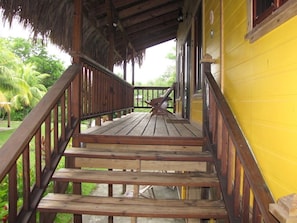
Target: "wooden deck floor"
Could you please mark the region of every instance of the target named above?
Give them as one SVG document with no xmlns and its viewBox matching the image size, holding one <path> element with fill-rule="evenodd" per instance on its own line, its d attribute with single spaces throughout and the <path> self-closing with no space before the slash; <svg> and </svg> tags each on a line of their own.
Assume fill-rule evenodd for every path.
<svg viewBox="0 0 297 223">
<path fill-rule="evenodd" d="M 113 121 L 109 121 L 104 123 L 100 126 L 93 127 L 83 132 L 85 134 L 97 135 L 112 136 L 135 136 L 158 137 L 194 137 L 192 138 L 202 137 L 202 131 L 187 120 L 178 118 L 172 115 L 155 115 L 153 116 L 149 113 L 142 113 L 134 112 Z"/>
</svg>

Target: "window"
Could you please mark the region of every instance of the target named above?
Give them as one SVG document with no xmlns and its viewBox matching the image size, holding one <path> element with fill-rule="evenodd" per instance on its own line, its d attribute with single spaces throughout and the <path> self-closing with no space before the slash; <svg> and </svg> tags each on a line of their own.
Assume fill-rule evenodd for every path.
<svg viewBox="0 0 297 223">
<path fill-rule="evenodd" d="M 194 67 L 195 65 L 194 87 L 195 93 L 202 89 L 202 71 L 200 62 L 202 58 L 202 7 L 200 3 L 196 16 L 195 17 L 195 56 L 195 62 Z"/>
<path fill-rule="evenodd" d="M 255 26 L 261 22 L 267 17 L 272 14 L 273 10 L 274 11 L 284 4 L 287 0 L 253 0 L 253 26 Z"/>
<path fill-rule="evenodd" d="M 252 43 L 287 21 L 293 17 L 297 15 L 297 0 L 248 0 L 247 8 L 248 10 L 248 31 L 245 37 L 247 39 Z"/>
</svg>

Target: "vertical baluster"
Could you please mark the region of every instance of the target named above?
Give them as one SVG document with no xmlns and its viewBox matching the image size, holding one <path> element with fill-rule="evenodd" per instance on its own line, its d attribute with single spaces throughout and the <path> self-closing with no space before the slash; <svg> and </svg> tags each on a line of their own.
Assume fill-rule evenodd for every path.
<svg viewBox="0 0 297 223">
<path fill-rule="evenodd" d="M 56 104 L 54 108 L 54 151 L 57 155 L 59 153 L 58 149 L 59 149 L 58 145 L 59 141 L 58 136 L 59 138 L 59 128 L 58 124 L 59 120 L 59 114 L 58 105 Z"/>
<path fill-rule="evenodd" d="M 245 175 L 244 174 L 243 185 L 243 193 L 242 210 L 242 223 L 250 222 L 249 221 L 250 204 L 250 186 L 248 181 Z"/>
<path fill-rule="evenodd" d="M 45 164 L 47 169 L 51 169 L 51 132 L 51 115 L 49 114 L 45 121 L 45 143 L 44 147 L 45 151 Z"/>
<path fill-rule="evenodd" d="M 66 114 L 65 116 L 66 112 L 65 99 L 65 91 L 61 98 L 60 102 L 60 106 L 61 112 L 60 110 L 61 116 L 61 127 L 60 125 L 61 131 L 61 141 L 64 141 L 66 138 L 66 133 L 65 129 L 66 121 Z"/>
<path fill-rule="evenodd" d="M 219 111 L 218 116 L 218 122 L 217 127 L 218 125 L 217 136 L 217 159 L 219 159 L 220 160 L 222 156 L 222 145 L 223 141 L 222 140 L 223 136 L 222 138 L 223 132 L 223 123 L 221 114 Z"/>
<path fill-rule="evenodd" d="M 235 149 L 232 141 L 229 136 L 228 156 L 228 165 L 227 184 L 227 191 L 228 195 L 232 196 L 233 194 L 232 195 L 234 184 L 234 180 L 235 162 Z"/>
<path fill-rule="evenodd" d="M 88 92 L 89 98 L 88 102 L 89 108 L 89 113 L 92 114 L 94 113 L 93 104 L 94 104 L 92 92 L 93 85 L 92 81 L 93 83 L 93 77 L 94 69 L 90 70 L 88 81 Z"/>
<path fill-rule="evenodd" d="M 99 97 L 98 97 L 100 89 L 99 86 L 99 74 L 97 73 L 100 73 L 96 70 L 94 74 L 94 95 L 95 103 L 94 105 L 97 113 L 99 113 L 100 106 L 99 101 Z"/>
<path fill-rule="evenodd" d="M 71 107 L 72 95 L 72 90 L 71 90 L 73 86 L 73 82 L 69 88 L 68 86 L 67 93 L 67 123 L 69 127 L 69 129 L 72 125 L 72 121 L 71 116 L 72 118 L 72 112 L 73 112 Z"/>
<path fill-rule="evenodd" d="M 214 125 L 213 121 L 214 109 L 213 105 L 214 107 L 213 96 L 211 92 L 209 95 L 209 127 L 208 127 L 211 133 L 211 139 L 212 141 L 213 127 L 213 123 Z"/>
<path fill-rule="evenodd" d="M 30 209 L 30 162 L 29 149 L 29 145 L 27 145 L 24 150 L 22 157 L 23 169 L 23 208 L 26 212 L 27 211 Z"/>
<path fill-rule="evenodd" d="M 259 207 L 254 197 L 253 207 L 253 211 L 252 222 L 255 223 L 261 223 L 262 221 L 261 213 L 260 212 Z"/>
<path fill-rule="evenodd" d="M 212 135 L 212 144 L 216 144 L 217 128 L 217 107 L 212 93 L 210 99 L 211 116 L 210 118 L 211 118 L 210 126 Z"/>
<path fill-rule="evenodd" d="M 240 196 L 241 190 L 242 170 L 242 166 L 240 160 L 238 156 L 236 156 L 235 167 L 235 174 L 234 189 L 233 193 L 234 199 L 233 201 L 234 205 L 234 216 L 238 217 L 240 216 L 240 212 L 241 204 L 240 206 L 241 200 L 240 202 L 241 197 Z"/>
<path fill-rule="evenodd" d="M 17 203 L 18 199 L 17 190 L 17 164 L 15 163 L 12 167 L 9 173 L 9 199 L 9 209 L 8 218 L 8 222 L 16 222 L 17 214 Z"/>
<path fill-rule="evenodd" d="M 229 143 L 229 137 L 227 129 L 225 125 L 226 124 L 223 124 L 222 145 L 222 149 L 221 166 L 221 171 L 223 176 L 226 176 L 227 170 L 227 158 Z"/>
<path fill-rule="evenodd" d="M 42 164 L 41 166 L 42 160 L 42 151 L 41 134 L 41 129 L 39 128 L 36 133 L 35 136 L 35 169 L 36 185 L 39 189 L 41 186 L 41 176 Z"/>
<path fill-rule="evenodd" d="M 85 65 L 87 64 L 84 64 L 83 69 L 81 80 L 81 84 L 82 94 L 81 96 L 82 100 L 82 114 L 85 115 L 86 115 L 87 110 L 86 105 L 87 104 L 86 101 L 86 96 L 87 92 L 86 87 L 86 77 L 88 70 L 87 66 Z"/>
<path fill-rule="evenodd" d="M 91 109 L 91 113 L 93 114 L 97 113 L 96 106 L 96 96 L 95 91 L 96 87 L 94 83 L 95 83 L 96 73 L 97 72 L 96 69 L 93 69 L 92 72 L 90 79 L 90 93 L 91 99 L 90 103 Z"/>
<path fill-rule="evenodd" d="M 90 105 L 91 101 L 90 90 L 90 78 L 92 70 L 92 69 L 89 65 L 87 71 L 85 78 L 85 89 L 86 93 L 85 98 L 86 98 L 85 102 L 86 112 L 84 112 L 88 115 L 92 114 L 91 113 L 91 109 Z"/>
</svg>

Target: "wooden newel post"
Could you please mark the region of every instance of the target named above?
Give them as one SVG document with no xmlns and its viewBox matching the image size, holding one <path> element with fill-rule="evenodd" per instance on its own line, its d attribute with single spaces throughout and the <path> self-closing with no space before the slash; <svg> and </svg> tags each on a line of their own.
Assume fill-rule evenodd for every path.
<svg viewBox="0 0 297 223">
<path fill-rule="evenodd" d="M 215 63 L 216 62 L 215 59 L 213 59 L 211 55 L 207 54 L 201 59 L 200 63 L 202 64 L 202 72 L 203 74 L 209 72 L 211 72 L 211 64 Z"/>
<path fill-rule="evenodd" d="M 211 55 L 207 54 L 201 59 L 200 63 L 202 64 L 202 77 L 203 85 L 202 89 L 203 93 L 203 129 L 207 128 L 208 133 L 209 131 L 209 90 L 206 83 L 205 78 L 205 74 L 207 73 L 211 73 L 211 64 L 216 62 L 215 61 Z"/>
<path fill-rule="evenodd" d="M 82 0 L 74 0 L 74 5 L 73 28 L 72 51 L 73 63 L 81 64 L 80 56 L 82 48 L 82 25 L 83 21 L 82 12 Z M 78 124 L 76 126 L 74 131 L 74 135 L 78 135 L 80 132 L 80 119 L 81 115 L 80 111 L 81 97 L 81 89 L 80 91 L 81 83 L 81 76 L 82 75 L 78 74 L 73 82 L 73 89 L 71 92 L 71 116 L 74 120 L 78 120 Z M 73 183 L 73 194 L 81 194 L 81 183 Z M 73 221 L 75 223 L 82 223 L 82 215 L 75 214 Z M 80 146 L 80 142 L 74 137 L 72 142 L 73 146 Z"/>
<path fill-rule="evenodd" d="M 296 194 L 291 194 L 287 196 L 282 197 L 279 199 L 278 199 L 277 203 L 269 204 L 269 210 L 274 217 L 281 223 L 293 223 L 297 222 L 297 194 L 295 193 Z"/>
</svg>

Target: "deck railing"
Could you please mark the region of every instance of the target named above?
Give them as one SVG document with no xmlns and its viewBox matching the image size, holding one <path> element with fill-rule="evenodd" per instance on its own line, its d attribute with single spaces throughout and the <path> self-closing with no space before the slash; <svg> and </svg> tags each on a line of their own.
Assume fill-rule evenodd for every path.
<svg viewBox="0 0 297 223">
<path fill-rule="evenodd" d="M 134 108 L 150 108 L 152 107 L 145 102 L 145 101 L 149 101 L 154 98 L 161 97 L 166 91 L 166 90 L 171 87 L 149 86 L 135 86 L 134 89 Z M 167 108 L 172 109 L 174 110 L 175 106 L 174 104 L 175 102 L 175 94 L 174 89 L 171 94 L 168 96 L 173 100 L 170 100 L 169 99 Z"/>
<path fill-rule="evenodd" d="M 85 56 L 81 56 L 81 61 L 83 62 L 82 79 L 82 93 L 81 119 L 87 119 L 100 116 L 106 114 L 111 114 L 120 111 L 129 111 L 133 109 L 133 86 L 123 80 L 104 67 L 93 60 Z"/>
<path fill-rule="evenodd" d="M 72 137 L 80 132 L 80 121 L 86 119 L 112 113 L 118 111 L 133 107 L 133 87 L 115 76 L 109 71 L 85 57 L 81 57 L 82 64 L 75 64 L 70 66 L 42 99 L 36 107 L 32 110 L 19 127 L 7 141 L 0 150 L 0 182 L 1 194 L 8 194 L 7 197 L 0 201 L 2 205 L 8 206 L 8 222 L 35 222 L 36 216 L 36 208 L 51 179 L 51 177 L 60 161 L 64 151 Z M 77 144 L 76 139 L 73 137 L 72 144 Z"/>
<path fill-rule="evenodd" d="M 209 147 L 214 152 L 216 168 L 220 179 L 223 196 L 227 206 L 230 222 L 249 222 L 258 223 L 262 222 L 271 223 L 279 222 L 270 214 L 268 209 L 269 203 L 275 203 L 264 180 L 252 153 L 228 105 L 219 87 L 210 72 L 206 72 L 204 78 L 204 129 L 207 135 Z M 204 70 L 210 70 L 208 67 Z"/>
</svg>

